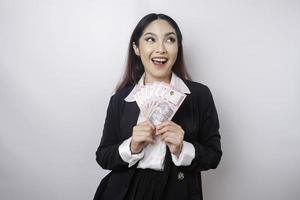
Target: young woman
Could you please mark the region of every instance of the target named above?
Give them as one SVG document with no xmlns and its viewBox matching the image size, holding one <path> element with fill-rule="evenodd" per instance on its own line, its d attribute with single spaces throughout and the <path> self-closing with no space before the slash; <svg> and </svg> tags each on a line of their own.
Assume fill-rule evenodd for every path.
<svg viewBox="0 0 300 200">
<path fill-rule="evenodd" d="M 191 81 L 184 64 L 181 32 L 175 21 L 165 14 L 149 14 L 142 18 L 135 28 L 130 39 L 127 66 L 123 79 L 117 87 L 115 94 L 111 96 L 108 108 L 101 141 L 96 153 L 96 159 L 100 166 L 111 171 L 101 182 L 95 195 L 94 200 L 174 200 L 202 200 L 201 171 L 216 168 L 222 155 L 220 140 L 218 116 L 210 90 L 203 84 Z M 187 95 L 171 121 L 165 121 L 156 126 L 143 117 L 133 97 L 133 89 L 139 85 L 144 85 L 156 81 L 164 82 L 175 87 L 178 91 Z"/>
</svg>

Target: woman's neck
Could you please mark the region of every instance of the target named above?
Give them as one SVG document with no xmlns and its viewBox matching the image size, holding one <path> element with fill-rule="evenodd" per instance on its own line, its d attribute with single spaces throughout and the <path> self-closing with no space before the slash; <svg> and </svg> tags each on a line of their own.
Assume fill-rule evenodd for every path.
<svg viewBox="0 0 300 200">
<path fill-rule="evenodd" d="M 169 75 L 169 77 L 160 78 L 156 78 L 148 77 L 145 73 L 144 82 L 145 85 L 148 84 L 155 82 L 163 82 L 169 84 L 170 84 L 172 74 Z"/>
</svg>

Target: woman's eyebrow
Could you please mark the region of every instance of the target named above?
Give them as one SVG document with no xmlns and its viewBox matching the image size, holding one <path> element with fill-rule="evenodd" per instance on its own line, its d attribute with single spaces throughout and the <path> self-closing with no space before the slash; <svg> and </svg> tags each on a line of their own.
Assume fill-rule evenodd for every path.
<svg viewBox="0 0 300 200">
<path fill-rule="evenodd" d="M 158 36 L 154 33 L 150 32 L 147 32 L 143 35 L 145 36 L 147 35 Z M 164 35 L 166 36 L 173 35 L 177 35 L 173 32 L 169 32 Z"/>
<path fill-rule="evenodd" d="M 151 32 L 148 32 L 144 34 L 144 36 L 148 35 L 152 35 L 155 36 L 157 35 Z"/>
<path fill-rule="evenodd" d="M 174 35 L 176 36 L 177 35 L 173 32 L 169 32 L 165 34 L 165 36 Z"/>
</svg>

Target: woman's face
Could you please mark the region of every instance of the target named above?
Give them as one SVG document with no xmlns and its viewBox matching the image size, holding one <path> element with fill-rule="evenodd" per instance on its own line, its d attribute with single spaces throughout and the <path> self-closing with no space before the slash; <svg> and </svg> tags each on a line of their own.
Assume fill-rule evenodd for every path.
<svg viewBox="0 0 300 200">
<path fill-rule="evenodd" d="M 156 81 L 163 81 L 169 83 L 170 81 L 170 76 L 172 71 L 172 67 L 176 61 L 178 50 L 178 42 L 176 33 L 174 29 L 168 22 L 164 20 L 158 19 L 150 23 L 144 30 L 142 35 L 139 39 L 139 46 L 133 45 L 134 50 L 136 55 L 140 56 L 142 62 L 144 66 L 145 72 L 145 83 Z"/>
</svg>

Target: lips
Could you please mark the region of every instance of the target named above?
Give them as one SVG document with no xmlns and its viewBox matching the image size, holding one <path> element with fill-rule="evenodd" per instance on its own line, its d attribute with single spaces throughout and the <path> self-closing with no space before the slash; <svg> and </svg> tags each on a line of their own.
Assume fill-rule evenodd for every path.
<svg viewBox="0 0 300 200">
<path fill-rule="evenodd" d="M 168 60 L 168 58 L 164 57 L 155 57 L 151 59 L 154 64 L 157 65 L 161 65 L 165 64 Z"/>
</svg>

